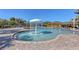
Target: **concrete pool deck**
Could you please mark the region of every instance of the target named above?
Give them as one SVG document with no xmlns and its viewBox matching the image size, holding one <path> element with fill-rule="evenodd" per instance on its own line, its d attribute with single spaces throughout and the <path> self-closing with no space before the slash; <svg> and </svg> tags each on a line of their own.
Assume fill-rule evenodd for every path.
<svg viewBox="0 0 79 59">
<path fill-rule="evenodd" d="M 28 41 L 22 41 L 14 40 L 10 42 L 11 44 L 11 46 L 6 47 L 1 50 L 79 50 L 79 35 L 71 34 L 65 35 L 61 34 L 59 35 L 54 39 L 45 41 L 33 42 L 28 42 L 30 41 L 26 42 Z M 0 39 L 4 41 L 4 39 L 1 38 L 1 37 L 5 37 L 6 38 L 5 41 L 6 40 L 8 36 L 12 36 L 14 34 L 12 33 L 10 34 L 0 34 L 0 35 Z M 23 31 L 27 29 L 19 28 L 12 28 L 10 29 L 6 29 L 7 30 L 15 30 L 15 29 L 19 31 Z M 5 29 L 1 29 L 1 30 L 5 30 Z M 79 31 L 79 30 L 75 30 L 78 31 Z"/>
<path fill-rule="evenodd" d="M 69 35 L 61 35 L 63 34 L 59 35 L 54 39 L 46 41 L 32 42 L 23 41 L 13 40 L 12 43 L 13 46 L 7 47 L 2 50 L 79 50 L 79 36 L 77 35 L 70 34 L 72 35 L 68 34 Z"/>
<path fill-rule="evenodd" d="M 12 34 L 1 34 L 0 37 L 11 36 L 15 33 L 10 33 Z"/>
</svg>

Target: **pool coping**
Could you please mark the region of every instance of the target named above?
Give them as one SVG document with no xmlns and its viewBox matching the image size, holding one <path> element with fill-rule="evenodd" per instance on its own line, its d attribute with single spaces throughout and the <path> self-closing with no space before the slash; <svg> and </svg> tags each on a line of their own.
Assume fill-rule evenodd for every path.
<svg viewBox="0 0 79 59">
<path fill-rule="evenodd" d="M 23 42 L 27 43 L 25 42 L 30 43 L 35 43 L 33 42 L 38 43 L 36 42 L 40 43 L 38 42 L 44 42 L 48 41 L 55 40 L 59 39 L 59 37 L 67 34 L 61 34 L 57 35 L 55 38 L 48 40 L 35 41 L 25 41 L 14 39 L 14 35 L 17 33 L 27 31 L 29 31 L 29 29 L 25 29 L 21 30 L 12 34 L 11 37 L 12 40 L 22 42 Z M 68 35 L 77 35 L 75 34 L 69 34 Z M 69 29 L 72 31 L 75 31 L 73 30 Z M 67 30 L 68 30 L 68 29 L 67 28 Z"/>
<path fill-rule="evenodd" d="M 60 35 L 58 35 L 53 39 L 40 41 L 28 41 L 16 40 L 12 40 L 15 41 L 17 43 L 45 43 L 46 42 L 58 40 L 60 36 L 63 36 L 67 34 L 59 34 Z M 68 34 L 69 35 L 73 35 L 75 34 Z M 76 36 L 78 36 L 78 35 L 74 35 Z"/>
</svg>

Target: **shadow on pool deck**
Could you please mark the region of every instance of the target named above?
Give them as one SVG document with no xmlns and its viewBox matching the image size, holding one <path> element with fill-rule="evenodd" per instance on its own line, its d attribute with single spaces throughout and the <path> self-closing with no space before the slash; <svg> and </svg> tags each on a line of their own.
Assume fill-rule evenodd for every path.
<svg viewBox="0 0 79 59">
<path fill-rule="evenodd" d="M 10 37 L 11 36 L 6 36 L 8 37 L 0 37 L 0 50 L 4 48 L 12 46 L 11 41 L 12 41 Z"/>
</svg>

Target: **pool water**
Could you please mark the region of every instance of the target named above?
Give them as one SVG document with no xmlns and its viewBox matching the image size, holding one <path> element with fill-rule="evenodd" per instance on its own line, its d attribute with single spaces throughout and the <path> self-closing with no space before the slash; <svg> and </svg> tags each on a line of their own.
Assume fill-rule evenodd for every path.
<svg viewBox="0 0 79 59">
<path fill-rule="evenodd" d="M 71 34 L 75 33 L 75 34 L 79 35 L 79 32 L 76 32 L 75 30 L 75 32 L 71 30 L 62 28 L 42 28 L 44 29 L 39 29 L 36 31 L 32 30 L 28 31 L 25 31 L 17 33 L 14 35 L 16 40 L 29 41 L 39 41 L 50 40 L 56 38 L 58 35 L 63 34 Z"/>
</svg>

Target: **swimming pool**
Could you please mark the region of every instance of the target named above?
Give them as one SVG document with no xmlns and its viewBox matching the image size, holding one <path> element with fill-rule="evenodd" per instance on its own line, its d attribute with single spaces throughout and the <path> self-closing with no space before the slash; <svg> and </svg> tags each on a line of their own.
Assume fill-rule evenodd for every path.
<svg viewBox="0 0 79 59">
<path fill-rule="evenodd" d="M 16 40 L 29 41 L 41 41 L 50 40 L 56 38 L 58 35 L 63 34 L 67 34 L 65 35 L 70 34 L 76 33 L 75 34 L 79 35 L 79 32 L 74 31 L 72 30 L 61 28 L 42 28 L 38 29 L 35 33 L 35 30 L 23 31 L 19 32 L 14 35 L 14 37 Z"/>
</svg>

